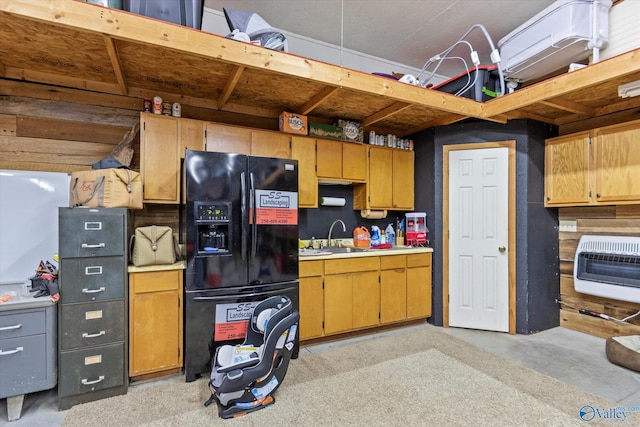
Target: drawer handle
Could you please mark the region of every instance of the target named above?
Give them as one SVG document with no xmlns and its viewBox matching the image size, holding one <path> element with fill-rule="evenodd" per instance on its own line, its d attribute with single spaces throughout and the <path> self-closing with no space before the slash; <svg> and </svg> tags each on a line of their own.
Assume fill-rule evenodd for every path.
<svg viewBox="0 0 640 427">
<path fill-rule="evenodd" d="M 90 244 L 84 243 L 80 246 L 83 248 L 103 248 L 106 246 L 105 243 L 94 244 Z"/>
<path fill-rule="evenodd" d="M 24 325 L 20 324 L 19 324 L 12 326 L 2 327 L 1 326 L 0 331 L 5 331 L 10 330 L 19 329 Z"/>
<path fill-rule="evenodd" d="M 84 338 L 92 338 L 101 336 L 106 334 L 106 331 L 103 330 L 98 333 L 92 334 L 87 333 L 83 333 L 82 336 Z"/>
<path fill-rule="evenodd" d="M 16 353 L 21 352 L 25 349 L 22 347 L 18 347 L 14 350 L 8 351 L 4 351 L 0 350 L 0 356 L 7 355 L 15 354 Z"/>
<path fill-rule="evenodd" d="M 86 379 L 82 379 L 81 381 L 83 385 L 91 385 L 96 384 L 104 380 L 106 378 L 102 375 L 96 380 L 90 381 Z"/>
<path fill-rule="evenodd" d="M 100 287 L 99 289 L 91 290 L 87 289 L 89 288 L 84 288 L 82 289 L 82 293 L 88 294 L 104 292 L 107 289 L 104 287 Z"/>
</svg>

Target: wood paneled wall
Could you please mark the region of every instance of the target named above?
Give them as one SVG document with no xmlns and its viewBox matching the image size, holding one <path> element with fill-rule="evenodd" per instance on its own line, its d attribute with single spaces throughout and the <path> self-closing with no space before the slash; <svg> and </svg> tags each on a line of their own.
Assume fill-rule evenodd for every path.
<svg viewBox="0 0 640 427">
<path fill-rule="evenodd" d="M 580 314 L 578 310 L 582 309 L 605 314 L 614 318 L 621 319 L 640 311 L 640 304 L 607 299 L 578 293 L 574 290 L 573 279 L 573 265 L 575 254 L 579 240 L 582 235 L 613 235 L 640 236 L 640 206 L 632 205 L 616 206 L 560 208 L 558 212 L 559 221 L 576 221 L 577 232 L 560 231 L 559 236 L 560 282 L 561 303 L 560 318 L 561 326 L 604 338 L 617 335 L 633 335 L 640 334 L 640 316 L 636 317 L 625 323 Z"/>
</svg>

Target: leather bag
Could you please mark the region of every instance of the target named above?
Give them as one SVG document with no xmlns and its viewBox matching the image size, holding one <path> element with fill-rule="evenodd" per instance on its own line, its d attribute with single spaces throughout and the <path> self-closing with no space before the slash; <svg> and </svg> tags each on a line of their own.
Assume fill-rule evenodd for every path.
<svg viewBox="0 0 640 427">
<path fill-rule="evenodd" d="M 143 209 L 142 182 L 139 172 L 123 168 L 113 168 L 109 169 L 103 169 L 71 172 L 69 206 Z"/>
<path fill-rule="evenodd" d="M 130 237 L 130 259 L 135 266 L 144 266 L 168 264 L 176 263 L 177 243 L 173 235 L 172 228 L 167 226 L 153 226 L 139 227 L 135 228 L 135 234 Z"/>
</svg>

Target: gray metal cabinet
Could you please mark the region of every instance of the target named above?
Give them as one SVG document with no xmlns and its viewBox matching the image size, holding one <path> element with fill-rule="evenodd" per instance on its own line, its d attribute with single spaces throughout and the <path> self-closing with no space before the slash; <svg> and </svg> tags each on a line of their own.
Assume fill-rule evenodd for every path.
<svg viewBox="0 0 640 427">
<path fill-rule="evenodd" d="M 59 208 L 59 241 L 61 298 L 59 302 L 59 357 L 58 406 L 61 411 L 78 404 L 127 393 L 128 386 L 127 345 L 128 310 L 127 263 L 128 210 L 119 208 Z"/>
<path fill-rule="evenodd" d="M 7 398 L 7 409 L 9 421 L 19 419 L 25 394 L 54 388 L 57 382 L 56 361 L 56 306 L 47 299 L 40 301 L 30 301 L 24 298 L 24 302 L 13 304 L 6 304 L 0 311 L 0 399 Z"/>
</svg>

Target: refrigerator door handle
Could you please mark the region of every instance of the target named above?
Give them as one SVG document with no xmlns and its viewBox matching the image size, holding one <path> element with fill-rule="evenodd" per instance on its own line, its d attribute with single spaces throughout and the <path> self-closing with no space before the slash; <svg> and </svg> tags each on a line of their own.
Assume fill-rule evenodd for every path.
<svg viewBox="0 0 640 427">
<path fill-rule="evenodd" d="M 253 173 L 250 173 L 250 190 L 251 222 L 251 260 L 255 260 L 257 249 L 257 226 L 256 222 L 257 218 L 256 207 L 257 206 L 256 199 L 256 193 L 255 188 L 254 177 Z"/>
<path fill-rule="evenodd" d="M 247 293 L 241 293 L 233 295 L 215 296 L 208 296 L 210 297 L 201 296 L 193 297 L 193 301 L 200 302 L 223 300 L 229 299 L 230 297 L 235 298 L 258 297 L 271 296 L 275 296 L 280 295 L 284 293 L 297 290 L 295 287 L 289 287 L 280 289 Z"/>
<path fill-rule="evenodd" d="M 240 176 L 241 184 L 241 256 L 243 261 L 246 260 L 247 252 L 247 226 L 246 197 L 246 191 L 245 172 L 241 172 Z"/>
</svg>

